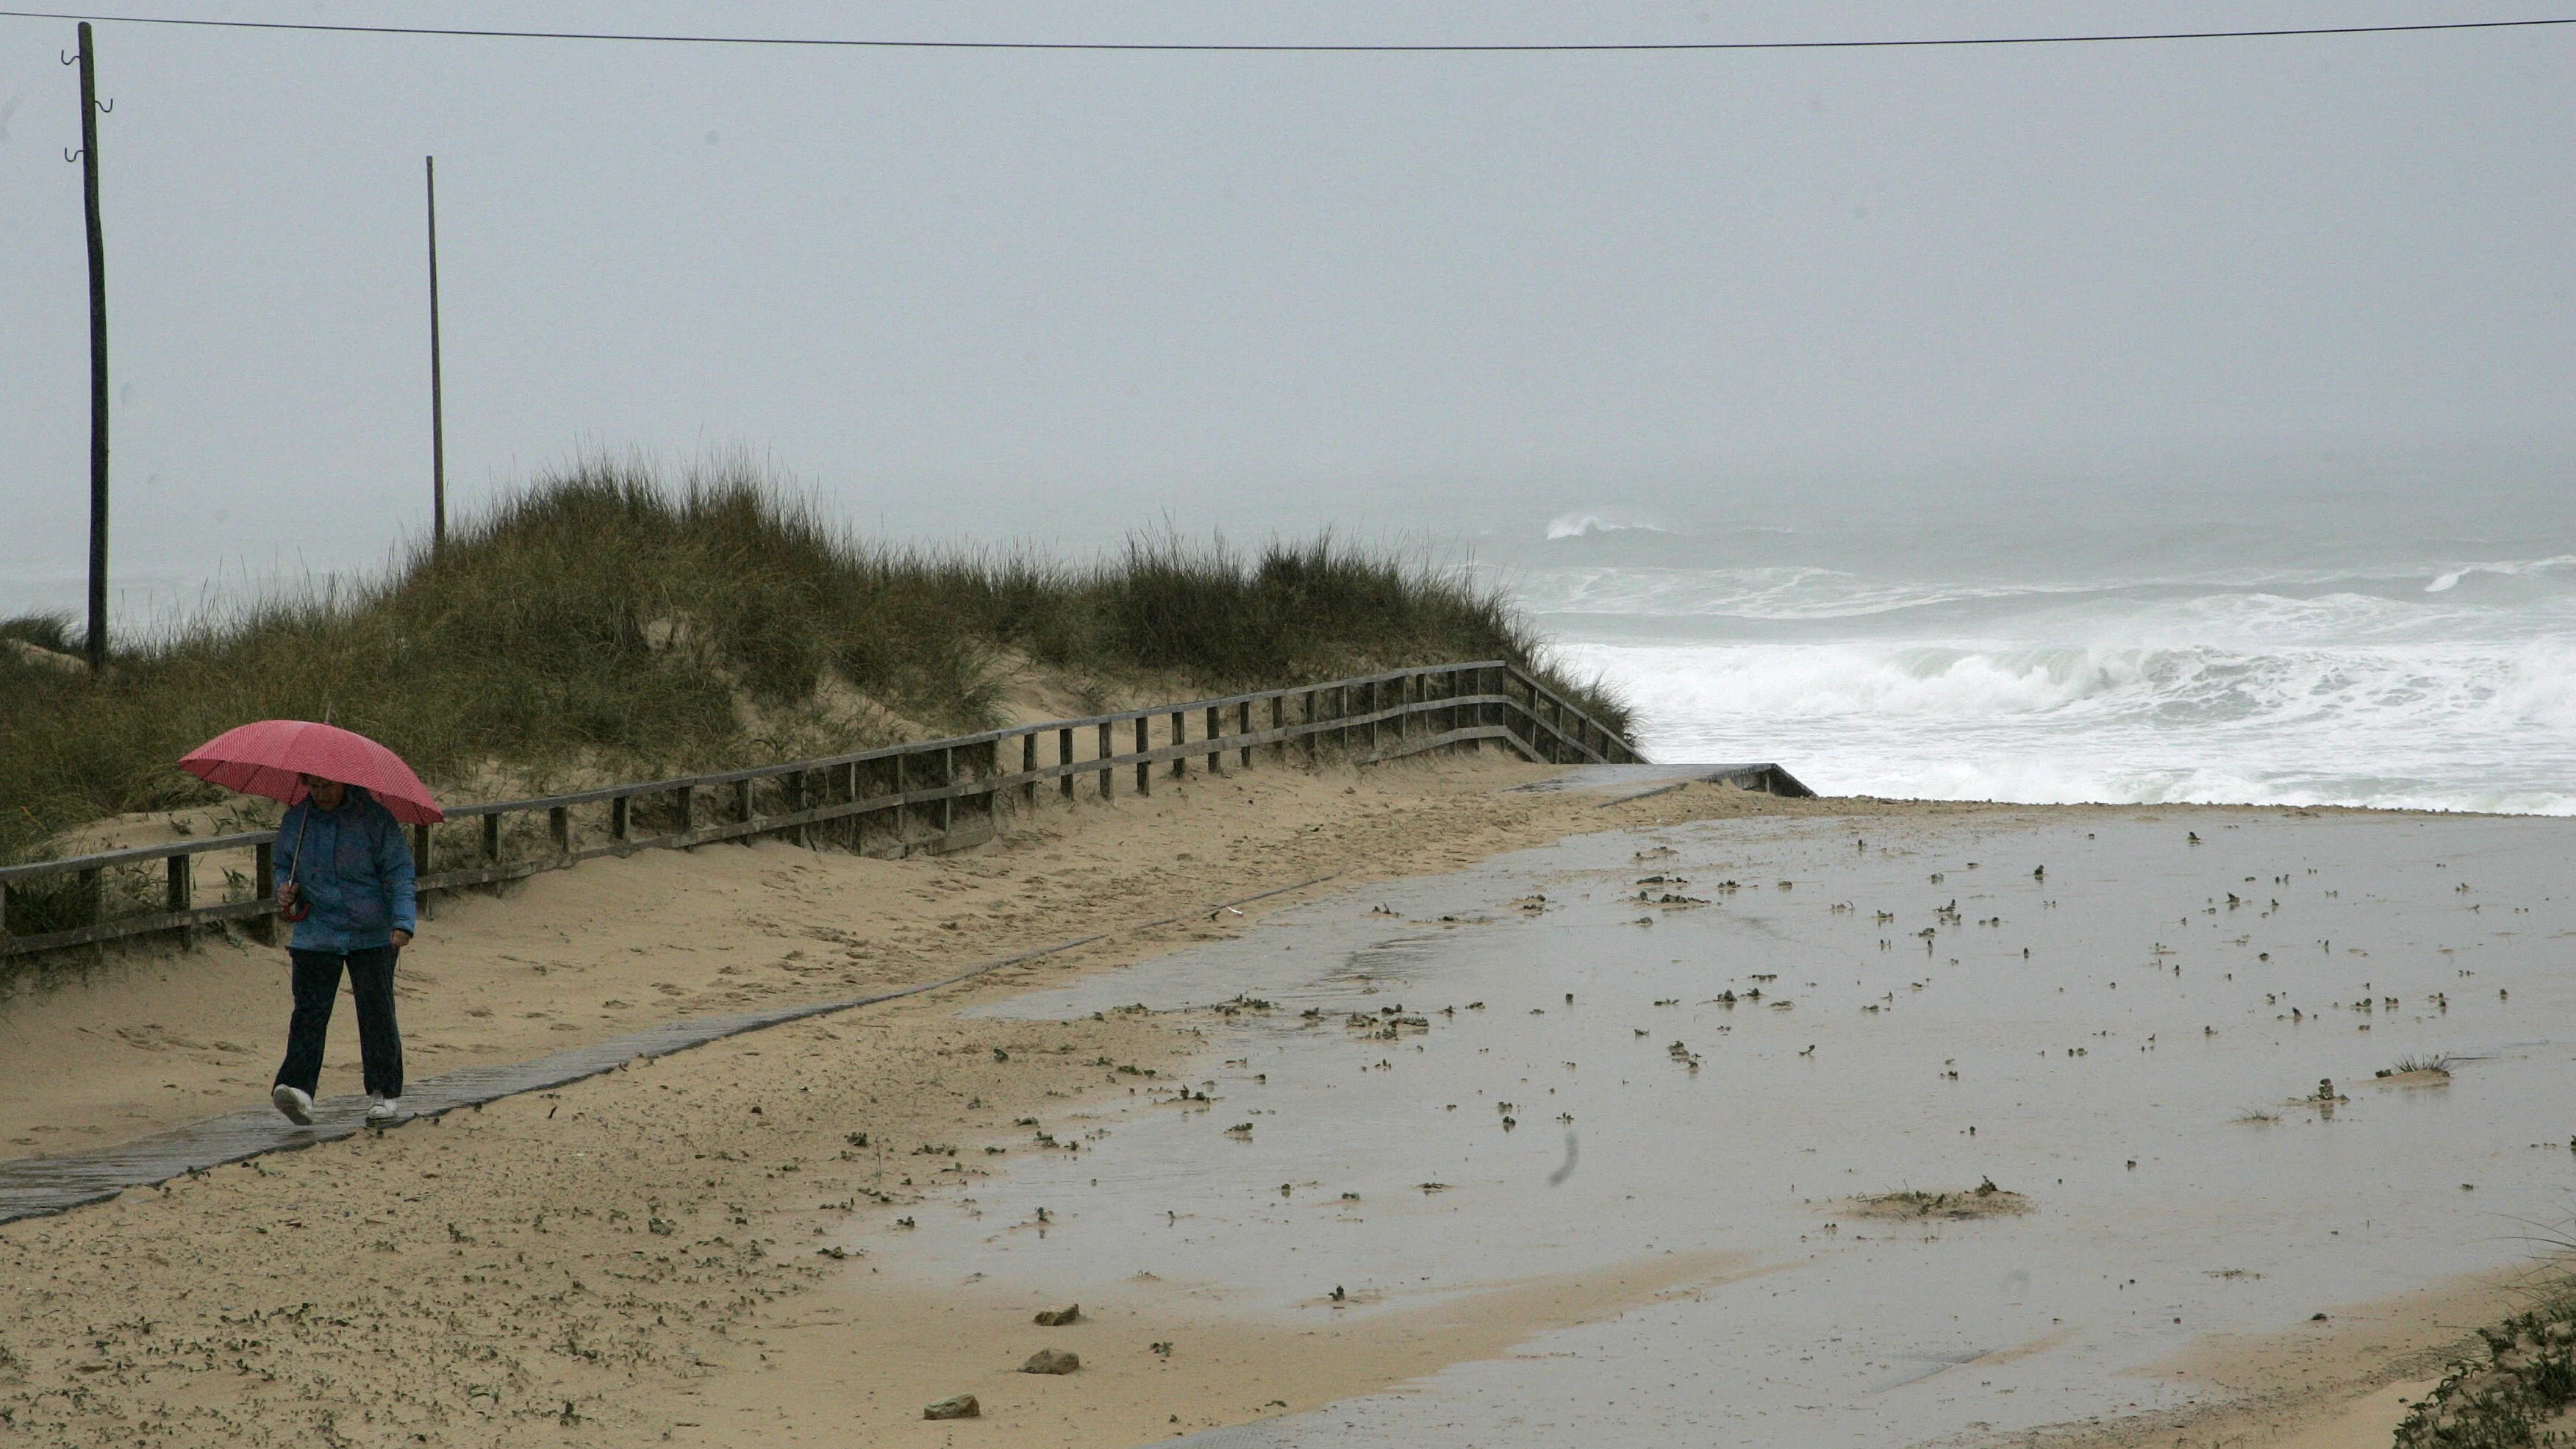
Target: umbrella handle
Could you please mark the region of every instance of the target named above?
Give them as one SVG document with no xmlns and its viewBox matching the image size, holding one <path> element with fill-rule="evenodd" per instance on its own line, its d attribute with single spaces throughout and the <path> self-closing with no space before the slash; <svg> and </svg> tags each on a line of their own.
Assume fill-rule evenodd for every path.
<svg viewBox="0 0 2576 1449">
<path fill-rule="evenodd" d="M 288 885 L 295 886 L 300 873 L 302 842 L 306 827 L 309 826 L 310 810 L 308 806 L 307 815 L 299 820 L 299 827 L 291 859 Z M 310 903 L 300 895 L 293 903 L 280 907 L 279 915 L 289 923 L 298 923 L 309 917 L 311 910 Z"/>
</svg>

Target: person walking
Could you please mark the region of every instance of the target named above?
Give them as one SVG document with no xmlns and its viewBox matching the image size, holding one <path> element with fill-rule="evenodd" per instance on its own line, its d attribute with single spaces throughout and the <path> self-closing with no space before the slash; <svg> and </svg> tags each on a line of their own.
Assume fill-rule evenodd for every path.
<svg viewBox="0 0 2576 1449">
<path fill-rule="evenodd" d="M 328 1031 L 344 968 L 355 999 L 370 1124 L 388 1124 L 402 1119 L 403 1065 L 393 986 L 399 953 L 414 937 L 417 921 L 414 862 L 396 817 L 365 788 L 304 773 L 304 798 L 288 808 L 280 826 L 274 862 L 276 897 L 295 926 L 290 945 L 294 1002 L 285 1056 L 276 1075 L 271 1101 L 291 1122 L 310 1126 Z"/>
</svg>

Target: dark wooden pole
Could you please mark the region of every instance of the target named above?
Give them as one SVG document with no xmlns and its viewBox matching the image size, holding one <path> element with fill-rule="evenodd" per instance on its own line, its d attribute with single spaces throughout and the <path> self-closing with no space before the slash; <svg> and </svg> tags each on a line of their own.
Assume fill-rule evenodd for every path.
<svg viewBox="0 0 2576 1449">
<path fill-rule="evenodd" d="M 86 21 L 78 25 L 84 178 L 91 327 L 92 438 L 91 443 L 91 509 L 86 656 L 94 679 L 102 675 L 108 659 L 107 599 L 109 504 L 109 371 L 103 236 L 100 206 L 97 107 L 92 26 Z"/>
<path fill-rule="evenodd" d="M 443 449 L 443 403 L 438 282 L 434 157 L 425 157 L 427 213 L 430 361 L 433 458 L 433 550 L 443 549 L 447 517 Z"/>
</svg>

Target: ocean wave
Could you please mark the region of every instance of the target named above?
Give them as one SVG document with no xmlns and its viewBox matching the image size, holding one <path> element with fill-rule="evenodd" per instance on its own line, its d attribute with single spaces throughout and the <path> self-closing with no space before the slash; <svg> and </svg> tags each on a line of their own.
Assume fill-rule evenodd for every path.
<svg viewBox="0 0 2576 1449">
<path fill-rule="evenodd" d="M 1875 580 L 1837 569 L 1793 565 L 1701 570 L 1618 567 L 1548 569 L 1521 576 L 1513 581 L 1526 606 L 1539 613 L 1588 613 L 1675 618 L 1736 618 L 1758 620 L 1818 620 L 1864 617 L 1964 602 L 2062 595 L 2078 591 L 2068 587 L 1969 584 L 1935 585 Z"/>
<path fill-rule="evenodd" d="M 1601 512 L 1581 511 L 1563 514 L 1551 520 L 1547 526 L 1546 537 L 1550 541 L 1622 532 L 1670 533 L 1662 524 Z"/>
<path fill-rule="evenodd" d="M 1857 793 L 2027 800 L 2193 800 L 2576 813 L 2576 644 L 2561 636 L 2479 645 L 2410 644 L 2249 649 L 2202 643 L 2091 643 L 1842 641 L 1805 643 L 1565 644 L 1566 662 L 1602 675 L 1636 705 L 1648 754 L 1667 759 L 1779 759 L 1819 788 Z"/>
<path fill-rule="evenodd" d="M 1572 628 L 1585 616 L 1613 626 L 1619 620 L 1705 621 L 1717 633 L 1731 620 L 1752 626 L 1849 622 L 1857 629 L 1972 629 L 2003 634 L 2215 640 L 2259 644 L 2413 638 L 2434 641 L 2523 637 L 2576 630 L 2576 589 L 2446 590 L 2428 599 L 2419 573 L 2356 580 L 2348 576 L 2224 583 L 2184 579 L 2095 584 L 1902 581 L 1813 566 L 1777 565 L 1722 569 L 1614 567 L 1537 569 L 1509 580 L 1529 610 Z"/>
<path fill-rule="evenodd" d="M 2562 555 L 2546 559 L 2470 564 L 2440 572 L 2424 588 L 2424 593 L 2440 593 L 2452 590 L 2465 578 L 2479 574 L 2510 577 L 2576 567 L 2576 555 Z"/>
</svg>

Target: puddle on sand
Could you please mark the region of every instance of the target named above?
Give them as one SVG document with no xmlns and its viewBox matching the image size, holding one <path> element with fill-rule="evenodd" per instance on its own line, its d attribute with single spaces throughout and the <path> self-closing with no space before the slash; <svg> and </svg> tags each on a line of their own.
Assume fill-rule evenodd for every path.
<svg viewBox="0 0 2576 1449">
<path fill-rule="evenodd" d="M 1699 1292 L 1657 1297 L 1605 1321 L 1538 1332 L 1507 1357 L 1458 1364 L 1394 1391 L 1235 1431 L 1226 1444 L 1875 1444 L 1957 1440 L 2204 1401 L 2217 1391 L 2151 1367 L 2208 1334 L 2297 1331 L 2313 1313 L 2528 1259 L 2534 1223 L 2562 1222 L 2575 1176 L 2560 1093 L 2576 1039 L 2576 973 L 2565 972 L 2571 827 L 2549 820 L 2245 816 L 2021 822 L 1903 817 L 1708 823 L 1596 836 L 1281 913 L 1238 938 L 984 1008 L 982 1014 L 1061 1019 L 1138 1002 L 1161 1011 L 1256 996 L 1271 1009 L 1201 1017 L 1211 1045 L 1187 1085 L 1119 1077 L 1132 1099 L 1071 1105 L 1043 1131 L 1092 1138 L 1080 1155 L 1009 1155 L 1007 1171 L 919 1206 L 919 1229 L 871 1262 L 935 1286 L 975 1273 L 1069 1301 L 1147 1271 L 1209 1311 L 1310 1327 L 1424 1306 L 1534 1277 L 1698 1255 L 1738 1266 Z M 1887 1221 L 1835 1208 L 1853 1194 L 1972 1189 L 1986 1179 L 2030 1198 L 2030 1214 L 1977 1221 Z M 2401 1056 L 2461 1056 L 2446 1085 L 2374 1085 Z M 2297 1106 L 2328 1077 L 2345 1101 Z"/>
</svg>

